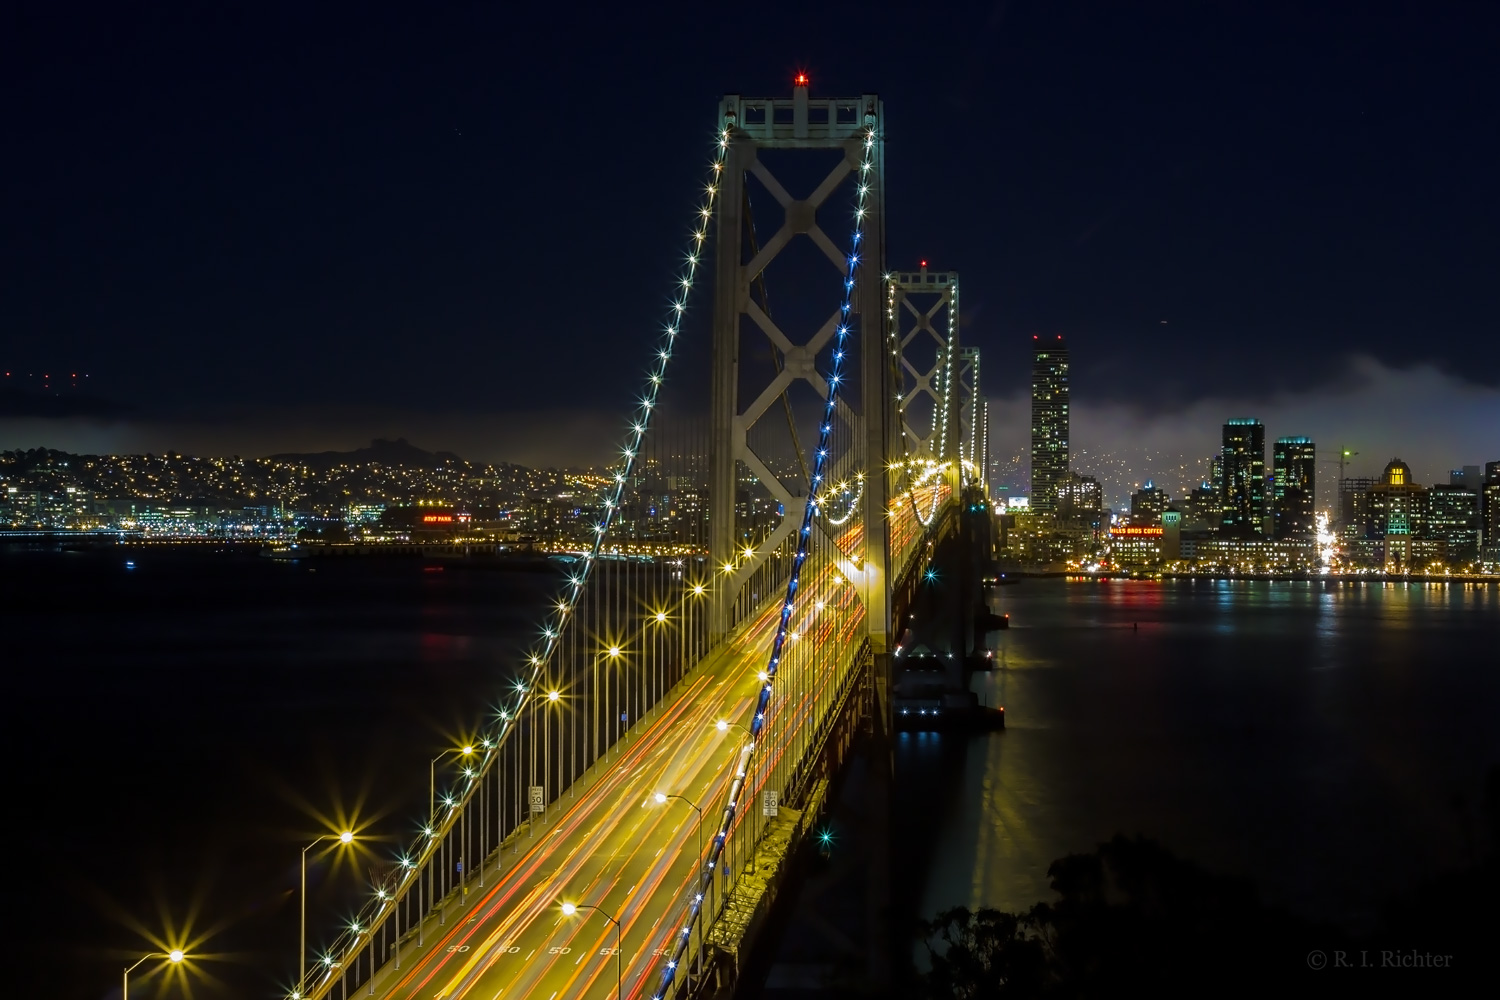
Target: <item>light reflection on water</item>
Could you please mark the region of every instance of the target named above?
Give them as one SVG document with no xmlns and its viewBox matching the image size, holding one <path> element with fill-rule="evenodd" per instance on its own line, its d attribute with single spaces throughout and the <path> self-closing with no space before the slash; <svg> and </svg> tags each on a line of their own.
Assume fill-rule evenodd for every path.
<svg viewBox="0 0 1500 1000">
<path fill-rule="evenodd" d="M 925 878 L 906 905 L 924 914 L 957 904 L 1019 910 L 1051 896 L 1046 871 L 1052 860 L 1069 852 L 1089 851 L 1118 831 L 1143 834 L 1214 870 L 1253 876 L 1265 897 L 1311 915 L 1365 927 L 1380 901 L 1427 875 L 1464 861 L 1485 767 L 1500 760 L 1500 590 L 1495 587 L 1333 582 L 1071 582 L 1035 579 L 997 592 L 999 607 L 1011 615 L 1012 629 L 993 635 L 998 670 L 974 680 L 984 699 L 1007 706 L 1007 731 L 972 737 L 905 736 L 897 747 L 898 801 L 921 806 L 898 814 L 898 841 Z"/>
</svg>

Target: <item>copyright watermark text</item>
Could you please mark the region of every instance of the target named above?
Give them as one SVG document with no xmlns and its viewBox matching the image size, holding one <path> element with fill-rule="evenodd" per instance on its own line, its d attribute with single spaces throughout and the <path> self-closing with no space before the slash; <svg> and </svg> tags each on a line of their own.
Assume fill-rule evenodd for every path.
<svg viewBox="0 0 1500 1000">
<path fill-rule="evenodd" d="M 1308 967 L 1314 970 L 1332 969 L 1444 969 L 1453 967 L 1453 955 L 1421 951 L 1393 949 L 1387 950 L 1332 951 L 1314 950 L 1309 952 L 1306 959 Z"/>
</svg>

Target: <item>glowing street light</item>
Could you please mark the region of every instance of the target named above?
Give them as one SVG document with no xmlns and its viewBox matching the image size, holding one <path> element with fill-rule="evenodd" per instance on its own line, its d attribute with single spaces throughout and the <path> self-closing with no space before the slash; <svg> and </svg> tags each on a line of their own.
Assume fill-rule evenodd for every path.
<svg viewBox="0 0 1500 1000">
<path fill-rule="evenodd" d="M 435 764 L 450 754 L 459 754 L 463 756 L 471 756 L 475 750 L 473 744 L 467 744 L 461 747 L 446 750 L 431 759 L 429 773 L 429 817 L 436 815 L 435 772 Z M 433 909 L 435 888 L 433 884 L 437 879 L 429 877 L 428 881 L 429 893 L 429 911 Z M 451 806 L 452 798 L 447 798 L 444 803 Z M 444 863 L 446 863 L 446 849 L 444 849 Z M 430 832 L 430 826 L 423 829 Z"/>
<path fill-rule="evenodd" d="M 670 799 L 675 799 L 684 803 L 694 810 L 697 815 L 698 819 L 695 829 L 698 847 L 697 859 L 695 863 L 695 892 L 699 887 L 698 883 L 701 872 L 696 866 L 701 864 L 704 856 L 703 852 L 702 837 L 703 815 L 702 810 L 698 805 L 687 798 L 678 794 L 657 792 L 652 796 L 657 804 L 665 804 Z M 691 984 L 691 968 L 688 973 Z"/>
<path fill-rule="evenodd" d="M 753 748 L 754 736 L 744 725 L 723 719 L 716 720 L 715 727 L 719 732 L 726 732 L 731 726 L 743 732 L 751 742 Z M 764 673 L 761 679 L 765 679 Z"/>
<path fill-rule="evenodd" d="M 128 1000 L 128 978 L 131 971 L 150 959 L 163 958 L 174 964 L 181 963 L 186 956 L 181 949 L 175 949 L 164 953 L 151 953 L 143 956 L 130 966 L 124 969 L 122 987 L 122 1000 Z"/>
<path fill-rule="evenodd" d="M 622 971 L 623 933 L 620 923 L 616 918 L 600 907 L 588 904 L 576 904 L 569 902 L 561 902 L 561 910 L 564 916 L 573 917 L 579 910 L 586 909 L 596 910 L 615 926 L 617 933 L 617 1000 L 622 996 Z"/>
<path fill-rule="evenodd" d="M 436 811 L 435 782 L 435 764 L 450 754 L 459 754 L 466 757 L 474 754 L 476 748 L 471 744 L 459 748 L 455 748 L 443 751 L 430 761 L 430 781 L 429 785 L 430 795 L 430 815 Z"/>
<path fill-rule="evenodd" d="M 305 953 L 306 929 L 306 900 L 307 894 L 306 885 L 307 853 L 316 845 L 326 840 L 335 840 L 342 845 L 349 845 L 354 841 L 353 831 L 348 830 L 335 834 L 329 834 L 318 837 L 301 851 L 300 916 L 298 982 L 299 994 L 306 974 Z"/>
</svg>

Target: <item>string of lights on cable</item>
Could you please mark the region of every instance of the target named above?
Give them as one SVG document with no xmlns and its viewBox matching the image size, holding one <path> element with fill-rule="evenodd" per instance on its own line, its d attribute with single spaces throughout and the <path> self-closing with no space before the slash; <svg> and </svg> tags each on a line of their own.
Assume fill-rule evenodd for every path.
<svg viewBox="0 0 1500 1000">
<path fill-rule="evenodd" d="M 861 244 L 869 194 L 877 179 L 873 174 L 877 139 L 874 115 L 867 116 L 862 140 L 863 150 L 857 181 L 857 199 L 850 250 L 846 257 L 843 296 L 832 349 L 825 410 L 819 430 L 808 497 L 806 501 L 786 593 L 767 666 L 761 673 L 761 685 L 750 730 L 751 740 L 740 754 L 717 832 L 712 841 L 692 899 L 662 973 L 662 980 L 653 1000 L 661 1000 L 668 991 L 687 948 L 693 925 L 701 918 L 704 894 L 722 857 L 725 844 L 739 808 L 739 800 L 746 787 L 746 775 L 762 740 L 767 713 L 796 601 L 801 569 L 807 558 L 819 497 L 830 458 L 838 399 L 845 380 L 844 370 L 853 318 L 853 297 L 859 267 L 863 259 Z"/>
<path fill-rule="evenodd" d="M 727 127 L 717 133 L 709 176 L 691 233 L 690 242 L 647 377 L 647 384 L 631 420 L 610 487 L 600 499 L 604 512 L 593 528 L 594 539 L 579 568 L 570 575 L 543 628 L 541 645 L 527 659 L 526 679 L 518 679 L 502 699 L 492 733 L 479 740 L 480 761 L 464 770 L 460 792 L 441 799 L 416 840 L 398 858 L 398 867 L 376 885 L 372 896 L 311 971 L 323 974 L 313 989 L 331 983 L 330 975 L 352 951 L 356 951 L 414 883 L 414 877 L 430 860 L 490 770 L 526 709 L 536 700 L 548 697 L 543 684 L 577 601 L 587 585 L 606 538 L 621 509 L 622 497 L 648 432 L 700 268 L 731 135 Z M 309 970 L 301 969 L 293 997 L 308 997 Z"/>
</svg>

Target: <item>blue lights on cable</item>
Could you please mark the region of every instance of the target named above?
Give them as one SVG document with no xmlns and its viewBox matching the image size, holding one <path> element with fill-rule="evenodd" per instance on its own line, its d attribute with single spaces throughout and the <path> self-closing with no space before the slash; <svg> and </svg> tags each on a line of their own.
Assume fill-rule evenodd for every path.
<svg viewBox="0 0 1500 1000">
<path fill-rule="evenodd" d="M 659 1000 L 667 994 L 689 943 L 691 925 L 701 919 L 702 901 L 724 848 L 754 755 L 759 750 L 772 690 L 796 597 L 802 567 L 806 558 L 819 495 L 817 485 L 821 483 L 829 454 L 839 387 L 844 380 L 843 365 L 847 356 L 855 276 L 862 259 L 857 249 L 863 236 L 860 226 L 866 214 L 865 204 L 870 190 L 869 172 L 872 168 L 876 136 L 873 121 L 867 118 L 851 249 L 845 260 L 847 271 L 832 358 L 825 414 L 820 430 L 809 490 L 786 594 L 751 728 L 752 741 L 745 767 L 731 784 L 721 823 L 698 882 L 683 930 L 663 971 L 660 987 L 652 1000 Z"/>
</svg>

